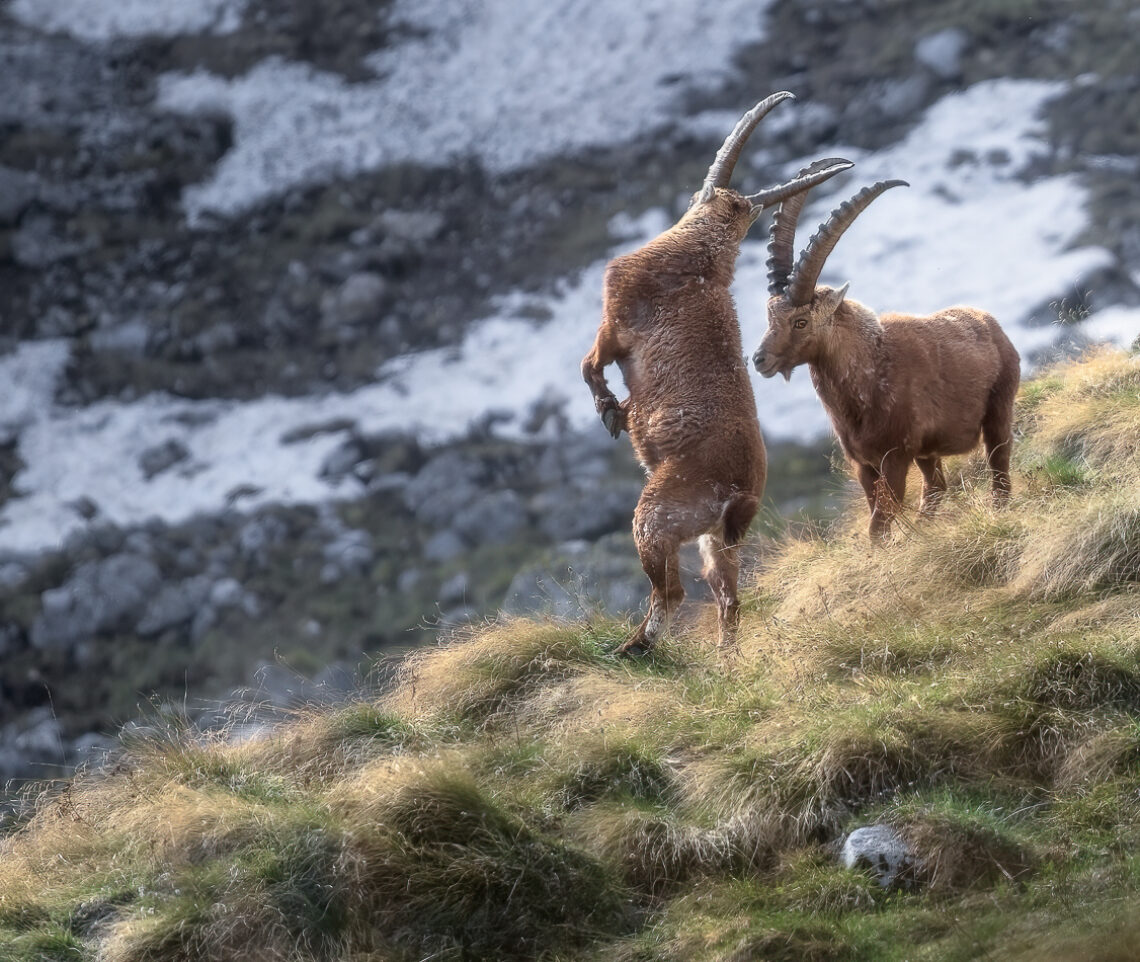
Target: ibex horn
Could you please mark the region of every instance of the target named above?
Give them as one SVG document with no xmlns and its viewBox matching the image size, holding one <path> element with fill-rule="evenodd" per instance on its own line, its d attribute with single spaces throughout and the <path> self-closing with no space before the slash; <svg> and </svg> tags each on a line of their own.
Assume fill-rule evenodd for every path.
<svg viewBox="0 0 1140 962">
<path fill-rule="evenodd" d="M 825 262 L 843 233 L 849 228 L 859 214 L 876 198 L 888 189 L 898 186 L 910 186 L 907 182 L 900 180 L 881 181 L 863 189 L 852 198 L 833 210 L 830 216 L 810 240 L 801 255 L 792 273 L 787 290 L 789 302 L 797 306 L 809 303 L 814 294 L 816 284 Z"/>
<path fill-rule="evenodd" d="M 739 156 L 748 138 L 759 123 L 775 106 L 787 99 L 794 99 L 794 95 L 786 90 L 771 95 L 758 103 L 742 117 L 733 130 L 724 141 L 708 171 L 698 199 L 699 203 L 707 203 L 714 195 L 715 189 L 727 187 Z"/>
<path fill-rule="evenodd" d="M 770 295 L 782 294 L 787 290 L 794 257 L 794 238 L 799 216 L 806 201 L 809 188 L 805 188 L 780 202 L 770 227 L 769 256 L 767 261 Z M 800 170 L 793 184 L 814 174 L 836 168 L 826 176 L 851 168 L 854 164 L 841 158 L 827 158 L 816 161 Z"/>
<path fill-rule="evenodd" d="M 762 209 L 784 201 L 798 193 L 805 191 L 837 174 L 854 166 L 851 162 L 840 158 L 830 160 L 831 166 L 800 176 L 785 184 L 776 186 L 745 197 L 752 203 L 753 213 L 757 215 Z"/>
</svg>

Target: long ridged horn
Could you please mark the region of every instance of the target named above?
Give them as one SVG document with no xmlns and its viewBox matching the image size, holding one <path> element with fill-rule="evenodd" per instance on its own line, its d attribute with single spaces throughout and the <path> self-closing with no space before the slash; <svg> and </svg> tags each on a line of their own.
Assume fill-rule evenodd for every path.
<svg viewBox="0 0 1140 962">
<path fill-rule="evenodd" d="M 759 123 L 775 106 L 787 99 L 794 99 L 794 95 L 786 90 L 771 95 L 758 103 L 741 118 L 723 143 L 708 171 L 698 199 L 700 203 L 705 203 L 713 197 L 716 188 L 727 188 L 737 160 L 748 138 Z"/>
<path fill-rule="evenodd" d="M 852 167 L 853 163 L 841 158 L 827 158 L 816 161 L 800 170 L 792 184 L 810 181 L 790 196 L 780 201 L 770 228 L 769 257 L 767 261 L 770 294 L 782 294 L 787 289 L 789 276 L 792 270 L 794 253 L 794 236 L 799 216 L 811 187 L 820 181 Z M 816 180 L 811 175 L 823 175 Z"/>
<path fill-rule="evenodd" d="M 754 213 L 758 214 L 762 209 L 784 201 L 801 192 L 805 191 L 837 174 L 854 166 L 852 162 L 839 158 L 832 158 L 827 161 L 831 166 L 800 175 L 787 183 L 767 189 L 745 197 L 752 203 Z"/>
<path fill-rule="evenodd" d="M 814 293 L 817 281 L 827 258 L 844 232 L 849 228 L 859 214 L 876 198 L 888 189 L 898 186 L 910 186 L 906 181 L 896 179 L 877 183 L 861 190 L 852 198 L 833 210 L 828 219 L 810 240 L 800 256 L 791 275 L 787 289 L 788 300 L 794 305 L 799 306 L 810 302 Z"/>
</svg>

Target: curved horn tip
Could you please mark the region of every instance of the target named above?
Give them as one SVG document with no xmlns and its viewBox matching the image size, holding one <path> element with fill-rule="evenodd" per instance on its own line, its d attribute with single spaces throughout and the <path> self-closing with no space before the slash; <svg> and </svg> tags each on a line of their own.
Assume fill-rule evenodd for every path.
<svg viewBox="0 0 1140 962">
<path fill-rule="evenodd" d="M 774 101 L 776 103 L 782 102 L 786 100 L 795 100 L 796 98 L 795 94 L 786 90 L 774 92 L 759 103 Z"/>
</svg>

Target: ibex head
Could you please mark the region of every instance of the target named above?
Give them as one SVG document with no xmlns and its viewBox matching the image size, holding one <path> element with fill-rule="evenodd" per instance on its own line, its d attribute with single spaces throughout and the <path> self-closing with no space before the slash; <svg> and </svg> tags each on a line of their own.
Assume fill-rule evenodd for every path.
<svg viewBox="0 0 1140 962">
<path fill-rule="evenodd" d="M 749 137 L 762 119 L 778 104 L 794 97 L 790 92 L 781 90 L 758 103 L 741 118 L 723 143 L 708 171 L 702 187 L 692 197 L 688 210 L 678 223 L 677 228 L 695 227 L 701 229 L 720 227 L 727 230 L 736 242 L 742 240 L 753 223 L 764 209 L 792 197 L 852 166 L 851 162 L 835 158 L 813 164 L 809 174 L 804 172 L 794 180 L 750 195 L 743 195 L 728 186 L 737 161 Z"/>
<path fill-rule="evenodd" d="M 770 232 L 768 268 L 769 272 L 768 330 L 752 358 L 757 371 L 766 378 L 779 373 L 788 379 L 794 367 L 815 360 L 827 337 L 829 325 L 846 295 L 848 284 L 838 288 L 816 285 L 827 258 L 844 232 L 873 200 L 889 188 L 909 185 L 903 180 L 888 180 L 865 188 L 835 209 L 809 242 L 793 268 L 792 263 L 795 228 L 807 195 L 806 189 L 783 201 L 774 216 Z M 803 169 L 797 179 L 810 176 L 820 165 L 831 161 L 819 161 Z"/>
</svg>

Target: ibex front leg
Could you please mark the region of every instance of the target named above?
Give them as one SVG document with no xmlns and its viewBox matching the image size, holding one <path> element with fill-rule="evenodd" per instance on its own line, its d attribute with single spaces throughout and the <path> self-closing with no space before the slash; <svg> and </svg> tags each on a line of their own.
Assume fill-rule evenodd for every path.
<svg viewBox="0 0 1140 962">
<path fill-rule="evenodd" d="M 871 517 L 869 533 L 873 544 L 883 545 L 889 539 L 891 524 L 902 505 L 905 492 L 907 472 L 911 459 L 892 451 L 881 460 L 879 469 L 867 464 L 858 464 L 858 476 L 871 509 Z"/>
<path fill-rule="evenodd" d="M 581 366 L 582 375 L 593 395 L 596 409 L 605 427 L 614 438 L 618 437 L 622 430 L 626 430 L 626 408 L 613 394 L 604 375 L 604 367 L 627 355 L 612 324 L 603 322 L 599 329 L 592 349 L 583 359 Z"/>
</svg>

